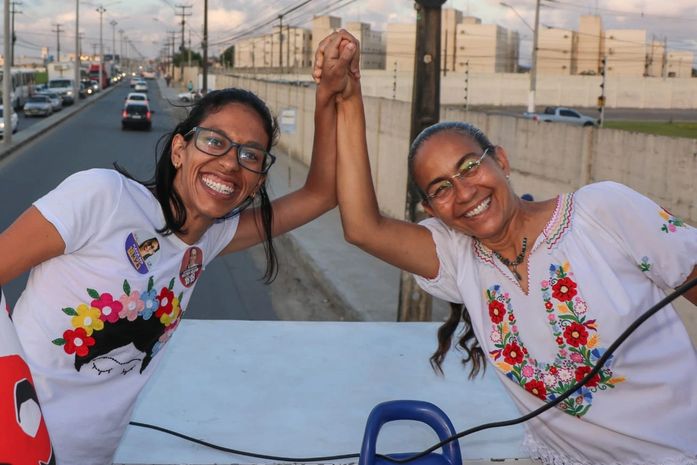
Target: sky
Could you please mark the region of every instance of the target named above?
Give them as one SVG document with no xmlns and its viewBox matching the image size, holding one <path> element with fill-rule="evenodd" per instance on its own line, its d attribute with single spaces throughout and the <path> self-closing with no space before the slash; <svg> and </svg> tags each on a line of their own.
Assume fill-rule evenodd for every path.
<svg viewBox="0 0 697 465">
<path fill-rule="evenodd" d="M 82 46 L 83 53 L 98 52 L 100 40 L 100 15 L 97 10 L 101 4 L 105 10 L 101 16 L 102 42 L 106 54 L 114 48 L 121 54 L 122 35 L 133 44 L 130 55 L 156 58 L 168 41 L 168 31 L 177 31 L 176 44 L 181 42 L 181 5 L 187 5 L 185 42 L 195 50 L 200 49 L 203 32 L 204 0 L 107 0 L 99 2 L 81 0 L 79 5 L 79 29 L 83 37 Z M 373 30 L 385 30 L 387 23 L 415 23 L 413 0 L 247 0 L 208 0 L 209 55 L 216 55 L 233 43 L 232 39 L 241 32 L 253 30 L 253 35 L 268 32 L 271 24 L 278 24 L 278 15 L 306 3 L 284 16 L 284 24 L 309 28 L 312 15 L 329 13 L 344 20 L 369 22 Z M 578 29 L 579 16 L 589 14 L 600 15 L 605 29 L 646 29 L 648 39 L 667 40 L 668 50 L 688 50 L 697 53 L 697 0 L 541 0 L 540 26 Z M 75 51 L 76 0 L 11 0 L 16 3 L 15 30 L 17 38 L 15 56 L 40 56 L 42 48 L 48 47 L 49 54 L 55 55 L 59 39 L 61 54 Z M 519 31 L 521 38 L 521 63 L 529 62 L 532 38 L 530 25 L 534 24 L 535 0 L 506 0 L 508 7 L 502 6 L 498 0 L 447 0 L 443 6 L 461 10 L 466 14 L 481 18 L 483 23 L 495 23 L 507 28 Z"/>
</svg>

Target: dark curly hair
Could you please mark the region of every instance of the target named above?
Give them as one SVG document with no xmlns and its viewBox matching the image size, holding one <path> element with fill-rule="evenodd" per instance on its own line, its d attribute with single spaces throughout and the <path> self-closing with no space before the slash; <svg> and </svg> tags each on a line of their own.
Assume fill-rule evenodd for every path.
<svg viewBox="0 0 697 465">
<path fill-rule="evenodd" d="M 451 349 L 453 335 L 457 328 L 461 319 L 464 324 L 462 334 L 458 340 L 457 344 L 457 348 L 465 352 L 465 356 L 462 360 L 463 366 L 471 362 L 470 372 L 468 376 L 471 380 L 481 372 L 484 373 L 486 369 L 486 357 L 475 335 L 473 330 L 470 316 L 464 304 L 450 303 L 450 314 L 448 319 L 439 327 L 437 335 L 438 339 L 438 348 L 430 358 L 431 365 L 435 372 L 443 375 L 442 364 L 447 353 Z"/>
</svg>

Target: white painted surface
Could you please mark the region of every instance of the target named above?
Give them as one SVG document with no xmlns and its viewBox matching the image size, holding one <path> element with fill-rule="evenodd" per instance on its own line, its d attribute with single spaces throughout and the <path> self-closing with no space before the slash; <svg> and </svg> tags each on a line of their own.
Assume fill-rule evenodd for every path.
<svg viewBox="0 0 697 465">
<path fill-rule="evenodd" d="M 432 402 L 445 411 L 458 431 L 483 423 L 515 418 L 518 412 L 490 368 L 484 378 L 469 382 L 457 353 L 452 352 L 445 364 L 446 378 L 435 376 L 427 360 L 434 349 L 437 323 L 257 322 L 183 320 L 169 347 L 159 371 L 143 393 L 134 414 L 133 420 L 165 427 L 223 446 L 266 454 L 299 457 L 359 453 L 367 417 L 374 406 L 387 400 L 412 399 Z M 265 461 L 215 451 L 159 432 L 130 426 L 115 459 L 118 464 L 203 464 L 260 463 Z M 521 448 L 522 425 L 481 432 L 460 441 L 464 461 L 525 458 Z M 405 421 L 385 424 L 379 436 L 378 451 L 384 453 L 421 451 L 439 441 L 429 427 Z"/>
</svg>

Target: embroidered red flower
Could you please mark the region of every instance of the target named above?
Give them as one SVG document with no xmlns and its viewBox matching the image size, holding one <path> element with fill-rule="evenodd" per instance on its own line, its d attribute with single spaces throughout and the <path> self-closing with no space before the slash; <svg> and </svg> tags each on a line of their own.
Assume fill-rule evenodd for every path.
<svg viewBox="0 0 697 465">
<path fill-rule="evenodd" d="M 123 309 L 123 305 L 119 300 L 114 300 L 111 294 L 107 293 L 102 293 L 98 299 L 93 299 L 90 306 L 100 309 L 101 312 L 100 319 L 110 323 L 114 323 L 119 320 L 119 312 Z"/>
<path fill-rule="evenodd" d="M 560 336 L 559 335 L 556 339 L 556 343 L 559 345 L 562 345 L 563 343 L 563 338 Z"/>
<path fill-rule="evenodd" d="M 549 310 L 553 308 L 553 304 L 549 301 L 546 301 L 545 303 L 545 307 L 548 311 Z"/>
<path fill-rule="evenodd" d="M 581 381 L 592 369 L 591 367 L 587 366 L 580 366 L 575 371 L 575 378 L 577 382 Z M 585 383 L 585 387 L 594 387 L 598 385 L 600 381 L 600 377 L 599 374 L 595 374 L 589 381 Z"/>
<path fill-rule="evenodd" d="M 552 294 L 554 298 L 560 301 L 568 301 L 572 299 L 577 294 L 576 287 L 577 287 L 576 283 L 567 277 L 568 278 L 562 278 L 557 281 L 552 288 Z"/>
<path fill-rule="evenodd" d="M 489 314 L 491 319 L 493 323 L 497 324 L 501 322 L 505 316 L 506 312 L 504 305 L 500 302 L 496 300 L 489 302 Z"/>
<path fill-rule="evenodd" d="M 588 333 L 586 329 L 582 324 L 576 323 L 572 323 L 564 330 L 564 337 L 568 344 L 574 347 L 578 347 L 580 345 L 586 345 L 588 337 Z"/>
<path fill-rule="evenodd" d="M 525 389 L 532 394 L 541 399 L 544 400 L 546 399 L 546 386 L 542 381 L 538 380 L 531 380 L 524 385 Z"/>
<path fill-rule="evenodd" d="M 78 356 L 83 357 L 89 353 L 89 347 L 95 345 L 95 340 L 91 336 L 87 336 L 85 328 L 80 327 L 74 330 L 66 330 L 63 335 L 65 342 L 64 349 L 67 354 L 71 354 L 76 353 Z"/>
<path fill-rule="evenodd" d="M 158 319 L 163 315 L 172 313 L 173 305 L 174 294 L 171 290 L 166 287 L 163 287 L 160 292 L 158 296 L 159 306 L 155 314 Z"/>
<path fill-rule="evenodd" d="M 549 373 L 553 375 L 557 375 L 558 371 L 557 367 L 555 366 L 551 366 L 549 370 Z"/>
<path fill-rule="evenodd" d="M 505 362 L 511 365 L 517 364 L 523 361 L 524 355 L 522 350 L 517 343 L 513 342 L 506 345 L 503 350 L 503 354 Z"/>
</svg>

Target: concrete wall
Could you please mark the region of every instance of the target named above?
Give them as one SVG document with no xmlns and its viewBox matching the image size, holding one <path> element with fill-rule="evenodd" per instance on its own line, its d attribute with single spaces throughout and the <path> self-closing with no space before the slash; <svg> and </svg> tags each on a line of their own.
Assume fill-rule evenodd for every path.
<svg viewBox="0 0 697 465">
<path fill-rule="evenodd" d="M 625 184 L 644 194 L 693 225 L 697 225 L 697 185 L 694 181 L 697 174 L 697 139 L 674 138 L 608 129 L 584 128 L 562 124 L 540 123 L 522 118 L 445 108 L 441 115 L 441 120 L 457 120 L 471 122 L 485 131 L 493 142 L 505 148 L 509 156 L 513 171 L 511 178 L 517 193 L 531 193 L 538 199 L 550 198 L 560 193 L 572 191 L 588 183 L 604 180 L 614 180 Z M 366 97 L 367 137 L 372 173 L 378 199 L 384 213 L 401 219 L 404 215 L 407 178 L 407 155 L 411 105 L 405 101 Z M 296 110 L 296 132 L 283 134 L 278 145 L 291 156 L 308 164 L 311 156 L 313 134 L 314 88 L 219 76 L 218 87 L 238 86 L 250 89 L 265 100 L 275 114 L 290 108 Z M 678 307 L 693 338 L 697 342 L 697 310 L 684 301 Z"/>
</svg>

